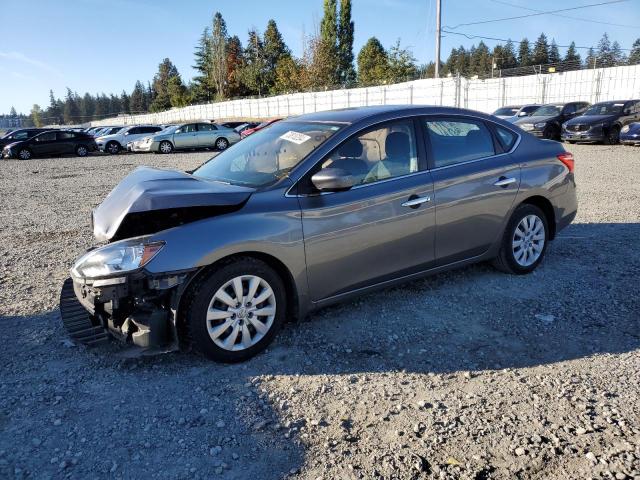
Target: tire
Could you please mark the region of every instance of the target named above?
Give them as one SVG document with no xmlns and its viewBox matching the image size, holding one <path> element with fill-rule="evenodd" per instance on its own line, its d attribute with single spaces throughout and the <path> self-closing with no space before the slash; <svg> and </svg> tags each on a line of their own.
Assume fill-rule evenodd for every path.
<svg viewBox="0 0 640 480">
<path fill-rule="evenodd" d="M 89 152 L 87 147 L 84 145 L 78 145 L 75 150 L 76 155 L 79 157 L 85 157 L 87 156 Z"/>
<path fill-rule="evenodd" d="M 549 240 L 549 230 L 547 218 L 542 210 L 534 205 L 526 204 L 521 204 L 514 211 L 506 227 L 501 242 L 499 254 L 493 261 L 494 267 L 503 272 L 513 274 L 527 274 L 536 269 L 544 257 Z M 515 241 L 528 242 L 532 246 L 528 249 L 516 246 Z M 529 231 L 527 224 L 533 227 Z M 541 223 L 542 231 L 538 228 Z"/>
<path fill-rule="evenodd" d="M 195 351 L 213 360 L 226 363 L 233 363 L 243 361 L 261 352 L 272 342 L 286 317 L 286 301 L 284 284 L 279 275 L 264 262 L 250 257 L 245 257 L 221 263 L 190 287 L 186 293 L 183 320 L 186 330 L 186 339 Z M 243 291 L 243 298 L 239 300 L 236 292 L 238 278 Z M 244 296 L 251 294 L 252 285 L 254 290 L 251 300 L 265 298 L 257 304 Z M 266 315 L 257 315 L 252 312 L 264 312 Z"/>
<path fill-rule="evenodd" d="M 620 139 L 620 128 L 617 126 L 612 126 L 607 133 L 607 134 L 605 138 L 604 143 L 608 145 L 615 145 L 619 143 Z"/>
<path fill-rule="evenodd" d="M 119 153 L 122 147 L 121 146 L 117 141 L 111 141 L 110 143 L 109 141 L 105 147 L 105 151 L 111 155 L 115 155 Z"/>
<path fill-rule="evenodd" d="M 21 160 L 28 160 L 32 158 L 32 154 L 30 150 L 26 148 L 23 148 L 18 152 L 17 157 Z"/>
<path fill-rule="evenodd" d="M 173 146 L 171 142 L 166 140 L 161 142 L 158 148 L 159 148 L 159 153 L 168 154 L 172 152 L 173 150 Z"/>
<path fill-rule="evenodd" d="M 216 140 L 215 144 L 215 148 L 220 151 L 226 150 L 228 148 L 229 144 L 228 140 L 225 138 L 221 137 Z"/>
</svg>

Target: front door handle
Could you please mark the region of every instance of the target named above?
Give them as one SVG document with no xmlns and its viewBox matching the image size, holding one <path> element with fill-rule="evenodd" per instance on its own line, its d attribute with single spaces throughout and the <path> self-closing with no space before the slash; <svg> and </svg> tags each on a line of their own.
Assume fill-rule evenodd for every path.
<svg viewBox="0 0 640 480">
<path fill-rule="evenodd" d="M 516 182 L 516 178 L 510 177 L 512 178 L 506 178 L 508 177 L 501 176 L 494 184 L 494 186 L 505 187 Z"/>
<path fill-rule="evenodd" d="M 432 201 L 430 196 L 421 197 L 417 196 L 411 196 L 413 197 L 401 204 L 404 207 L 416 208 L 420 205 L 424 203 Z"/>
</svg>

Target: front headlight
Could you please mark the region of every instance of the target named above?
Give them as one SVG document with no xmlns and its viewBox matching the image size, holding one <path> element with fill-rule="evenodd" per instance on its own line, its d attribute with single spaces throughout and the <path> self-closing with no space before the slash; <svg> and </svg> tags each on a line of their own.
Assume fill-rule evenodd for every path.
<svg viewBox="0 0 640 480">
<path fill-rule="evenodd" d="M 630 126 L 628 125 L 626 125 L 622 127 L 621 132 L 622 133 L 626 133 L 630 130 Z"/>
<path fill-rule="evenodd" d="M 144 266 L 154 258 L 164 246 L 164 242 L 145 243 L 143 239 L 139 238 L 137 239 L 118 242 L 90 251 L 77 260 L 71 271 L 74 277 L 94 278 L 107 276 L 130 272 L 138 269 Z"/>
<path fill-rule="evenodd" d="M 534 127 L 540 129 L 540 128 L 544 128 L 546 126 L 546 122 L 542 122 L 534 124 Z"/>
</svg>

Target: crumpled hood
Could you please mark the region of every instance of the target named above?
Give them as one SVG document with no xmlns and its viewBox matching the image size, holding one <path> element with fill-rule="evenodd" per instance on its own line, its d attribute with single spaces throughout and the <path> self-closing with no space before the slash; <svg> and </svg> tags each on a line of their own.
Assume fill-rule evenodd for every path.
<svg viewBox="0 0 640 480">
<path fill-rule="evenodd" d="M 127 217 L 146 212 L 171 213 L 179 210 L 183 211 L 200 207 L 228 207 L 243 204 L 255 190 L 249 187 L 235 186 L 213 181 L 208 181 L 177 170 L 169 170 L 147 167 L 138 167 L 116 186 L 93 212 L 93 233 L 98 241 L 112 240 Z M 135 217 L 140 220 L 141 215 Z"/>
<path fill-rule="evenodd" d="M 582 116 L 575 117 L 567 122 L 566 123 L 570 125 L 576 124 L 585 125 L 590 125 L 605 122 L 616 119 L 618 115 L 580 115 Z"/>
</svg>

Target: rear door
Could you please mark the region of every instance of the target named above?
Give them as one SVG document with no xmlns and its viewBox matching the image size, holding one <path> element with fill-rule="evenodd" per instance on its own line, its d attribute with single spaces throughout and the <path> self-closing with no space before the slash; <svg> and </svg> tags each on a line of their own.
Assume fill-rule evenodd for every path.
<svg viewBox="0 0 640 480">
<path fill-rule="evenodd" d="M 215 124 L 208 123 L 199 123 L 197 126 L 198 130 L 197 141 L 197 146 L 202 148 L 209 147 L 213 147 L 217 138 L 217 134 L 218 130 Z"/>
<path fill-rule="evenodd" d="M 311 175 L 322 168 L 338 168 L 348 171 L 354 178 L 357 184 L 348 191 L 325 193 L 298 193 L 302 214 L 308 281 L 312 300 L 318 301 L 430 268 L 434 260 L 435 211 L 432 203 L 433 187 L 424 157 L 424 150 L 416 137 L 413 118 L 379 124 L 352 136 L 323 160 L 302 180 L 302 188 Z"/>
<path fill-rule="evenodd" d="M 58 149 L 60 154 L 65 154 L 74 153 L 75 146 L 76 132 L 62 132 L 57 132 L 56 137 Z"/>
<path fill-rule="evenodd" d="M 486 252 L 501 235 L 506 216 L 510 211 L 520 184 L 520 166 L 507 151 L 513 148 L 519 137 L 511 130 L 470 117 L 426 116 L 422 121 L 429 153 L 429 163 L 434 184 L 434 196 L 436 224 L 435 254 L 437 265 L 445 265 L 481 255 Z M 493 133 L 494 128 L 499 129 L 500 136 Z"/>
<path fill-rule="evenodd" d="M 174 136 L 174 147 L 183 149 L 188 148 L 197 148 L 197 129 L 196 124 L 186 124 L 175 131 Z"/>
</svg>

